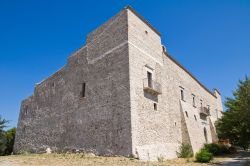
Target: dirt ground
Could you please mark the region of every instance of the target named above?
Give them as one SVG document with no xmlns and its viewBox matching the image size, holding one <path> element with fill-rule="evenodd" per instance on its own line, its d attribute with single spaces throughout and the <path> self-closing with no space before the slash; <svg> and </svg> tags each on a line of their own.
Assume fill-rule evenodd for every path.
<svg viewBox="0 0 250 166">
<path fill-rule="evenodd" d="M 178 159 L 162 161 L 154 162 L 143 162 L 136 159 L 131 158 L 117 157 L 99 157 L 87 154 L 27 154 L 25 155 L 18 155 L 6 156 L 0 157 L 0 166 L 31 166 L 29 165 L 38 166 L 80 166 L 78 165 L 85 166 L 118 166 L 116 165 L 123 166 L 170 166 L 168 165 L 175 166 L 199 166 L 216 165 L 224 160 L 226 160 L 226 158 L 216 158 L 209 164 L 203 164 L 194 162 L 194 158 L 186 159 Z"/>
</svg>

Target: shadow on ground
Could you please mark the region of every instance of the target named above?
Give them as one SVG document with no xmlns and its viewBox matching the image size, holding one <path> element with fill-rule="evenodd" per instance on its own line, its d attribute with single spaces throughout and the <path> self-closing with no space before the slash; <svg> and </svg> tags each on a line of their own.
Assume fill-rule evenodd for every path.
<svg viewBox="0 0 250 166">
<path fill-rule="evenodd" d="M 250 166 L 250 152 L 242 151 L 240 151 L 238 155 L 235 157 L 223 162 L 223 163 L 217 165 L 220 166 Z"/>
</svg>

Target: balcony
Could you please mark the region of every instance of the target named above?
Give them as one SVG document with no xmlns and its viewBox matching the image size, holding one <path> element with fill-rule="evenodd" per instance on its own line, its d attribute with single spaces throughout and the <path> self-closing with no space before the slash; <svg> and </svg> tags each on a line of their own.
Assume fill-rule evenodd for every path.
<svg viewBox="0 0 250 166">
<path fill-rule="evenodd" d="M 208 108 L 206 107 L 200 107 L 200 114 L 207 116 L 211 115 L 210 114 L 210 112 Z"/>
<path fill-rule="evenodd" d="M 143 87 L 144 91 L 149 93 L 153 95 L 158 95 L 162 93 L 162 89 L 161 84 L 160 84 L 157 82 L 153 80 L 150 80 L 147 78 L 143 80 Z"/>
</svg>

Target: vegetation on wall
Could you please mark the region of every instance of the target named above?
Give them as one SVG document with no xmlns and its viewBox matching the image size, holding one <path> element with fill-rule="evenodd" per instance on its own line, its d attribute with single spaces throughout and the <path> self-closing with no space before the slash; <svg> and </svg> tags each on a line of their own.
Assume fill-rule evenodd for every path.
<svg viewBox="0 0 250 166">
<path fill-rule="evenodd" d="M 0 116 L 0 156 L 5 155 L 10 155 L 13 151 L 14 140 L 15 138 L 16 128 L 8 129 L 10 130 L 5 131 L 4 128 L 6 128 L 6 123 L 7 125 L 8 121 L 4 119 Z"/>
<path fill-rule="evenodd" d="M 233 93 L 233 97 L 231 98 L 227 98 L 225 104 L 226 108 L 227 108 L 225 113 L 224 111 L 222 118 L 216 122 L 216 127 L 219 138 L 226 139 L 231 139 L 229 140 L 233 143 L 232 144 L 240 146 L 245 149 L 249 148 L 250 142 L 250 79 L 247 75 L 244 80 L 240 80 L 237 88 Z"/>
</svg>

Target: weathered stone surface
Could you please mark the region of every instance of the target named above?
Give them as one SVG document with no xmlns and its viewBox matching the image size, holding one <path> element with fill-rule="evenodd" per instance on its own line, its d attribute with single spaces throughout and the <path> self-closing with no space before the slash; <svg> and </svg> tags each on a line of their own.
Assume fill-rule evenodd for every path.
<svg viewBox="0 0 250 166">
<path fill-rule="evenodd" d="M 214 128 L 214 123 L 221 115 L 222 107 L 220 94 L 216 89 L 213 94 L 209 91 L 162 49 L 161 38 L 157 32 L 131 8 L 126 8 L 97 29 L 89 34 L 86 45 L 69 57 L 66 65 L 52 76 L 36 85 L 33 95 L 22 102 L 19 119 L 15 144 L 14 148 L 15 152 L 27 151 L 36 152 L 44 151 L 49 148 L 53 151 L 79 150 L 93 153 L 99 155 L 111 155 L 136 156 L 143 160 L 156 160 L 160 157 L 169 158 L 175 158 L 179 147 L 182 142 L 190 143 L 195 153 L 205 143 L 204 128 L 207 132 L 207 142 L 216 141 L 216 134 Z M 151 72 L 153 80 L 161 85 L 161 93 L 151 93 L 143 90 L 143 84 L 147 76 L 147 72 Z M 200 99 L 205 107 L 210 106 L 210 115 L 205 122 L 199 115 Z M 81 97 L 82 83 L 86 83 L 85 98 Z M 181 100 L 180 89 L 183 89 L 185 102 Z M 194 94 L 196 107 L 193 106 L 193 96 Z"/>
</svg>

